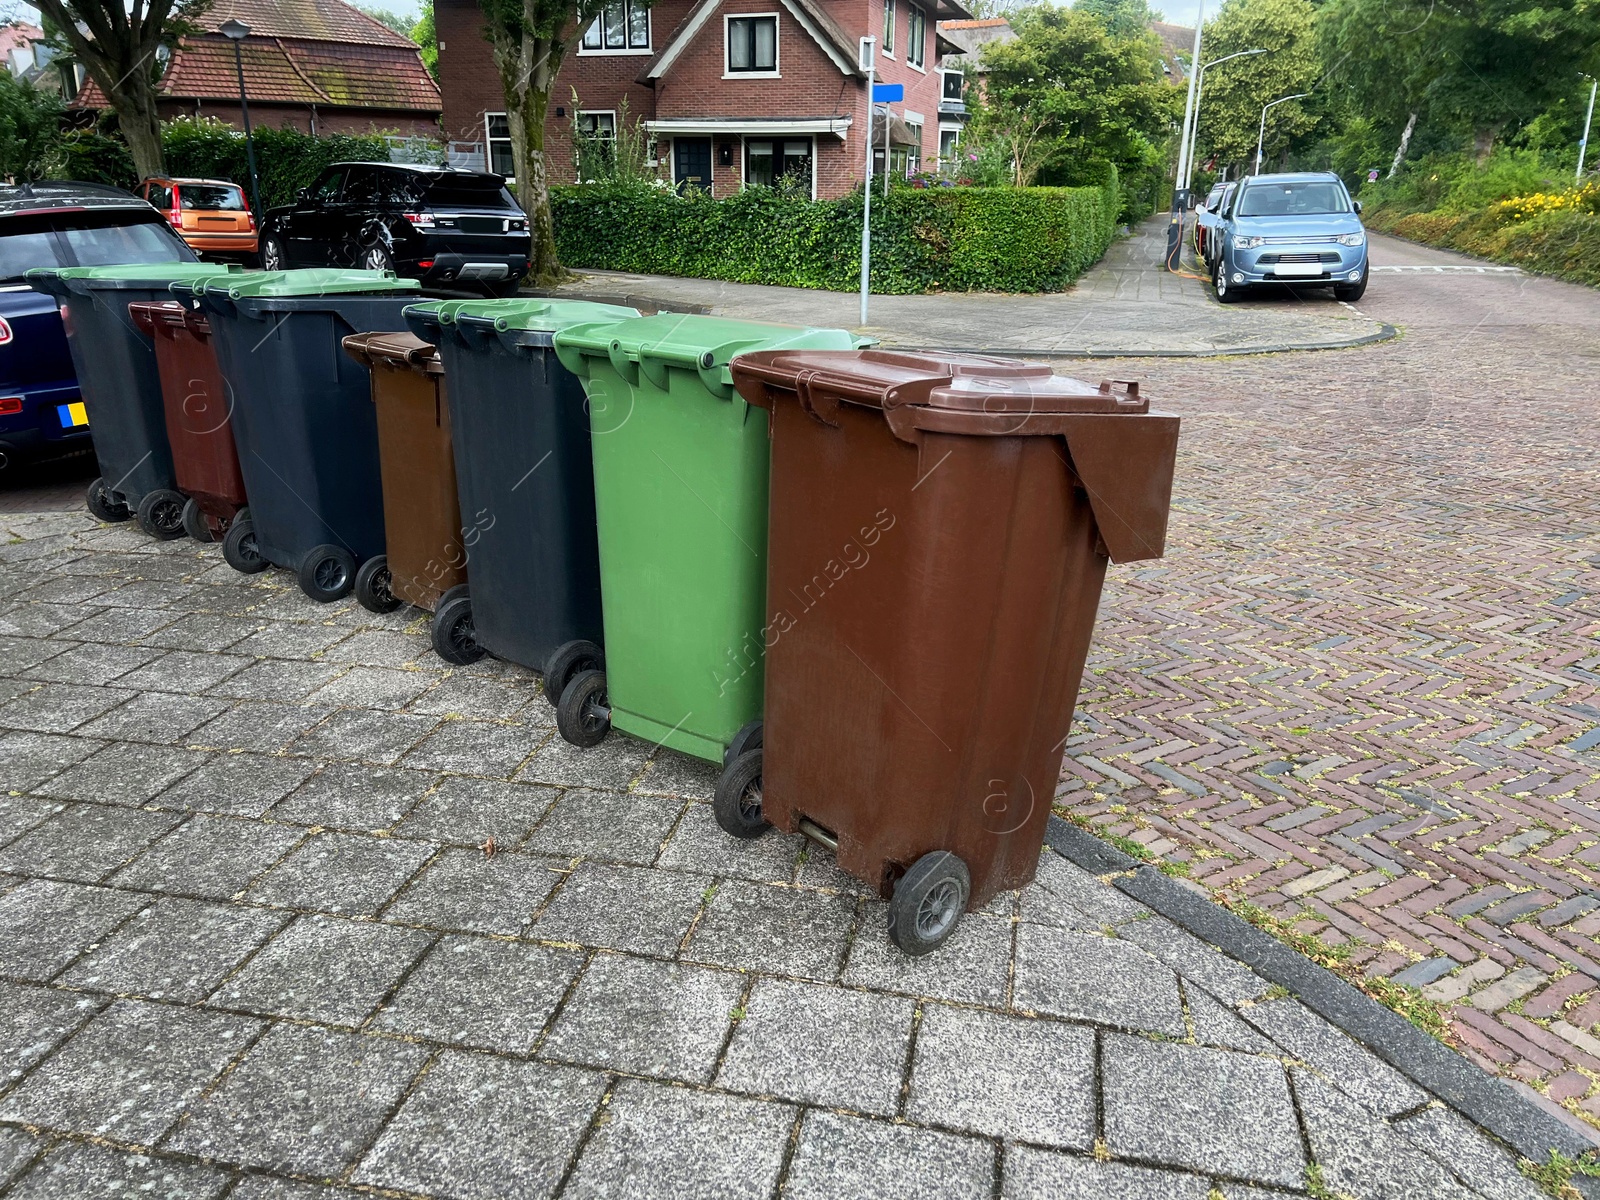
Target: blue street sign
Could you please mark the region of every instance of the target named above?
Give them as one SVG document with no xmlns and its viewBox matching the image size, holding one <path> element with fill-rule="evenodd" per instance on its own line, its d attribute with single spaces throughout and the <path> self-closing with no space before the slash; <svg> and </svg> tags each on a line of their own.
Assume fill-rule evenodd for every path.
<svg viewBox="0 0 1600 1200">
<path fill-rule="evenodd" d="M 872 91 L 872 101 L 884 103 L 904 100 L 904 84 L 874 84 Z"/>
</svg>

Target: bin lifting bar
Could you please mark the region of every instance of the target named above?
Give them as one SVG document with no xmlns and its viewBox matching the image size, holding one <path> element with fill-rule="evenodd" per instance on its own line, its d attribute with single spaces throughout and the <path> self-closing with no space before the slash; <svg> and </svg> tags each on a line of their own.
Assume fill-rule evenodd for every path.
<svg viewBox="0 0 1600 1200">
<path fill-rule="evenodd" d="M 798 823 L 798 829 L 801 834 L 821 844 L 831 850 L 837 852 L 838 846 L 838 839 L 836 835 L 831 833 L 807 818 L 801 818 Z"/>
</svg>

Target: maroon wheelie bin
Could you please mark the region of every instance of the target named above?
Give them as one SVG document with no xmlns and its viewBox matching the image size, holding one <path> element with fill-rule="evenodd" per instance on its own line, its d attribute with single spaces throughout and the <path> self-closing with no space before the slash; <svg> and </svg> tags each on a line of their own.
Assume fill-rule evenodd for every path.
<svg viewBox="0 0 1600 1200">
<path fill-rule="evenodd" d="M 248 503 L 230 420 L 232 393 L 218 366 L 207 315 L 171 301 L 138 301 L 129 303 L 129 313 L 139 329 L 152 338 L 161 387 L 164 416 L 178 487 L 188 498 L 183 510 L 183 527 L 192 539 L 204 542 L 220 540 Z"/>
<path fill-rule="evenodd" d="M 770 824 L 834 847 L 839 866 L 889 898 L 889 936 L 907 954 L 926 953 L 947 938 L 962 913 L 1035 875 L 1108 563 L 1150 559 L 1163 554 L 1179 421 L 1150 409 L 1134 384 L 1088 384 L 1054 376 L 1048 367 L 961 355 L 797 350 L 750 353 L 730 364 L 740 395 L 770 412 L 771 465 L 764 704 L 761 744 L 728 764 L 716 790 L 716 819 L 734 836 L 756 837 Z"/>
</svg>

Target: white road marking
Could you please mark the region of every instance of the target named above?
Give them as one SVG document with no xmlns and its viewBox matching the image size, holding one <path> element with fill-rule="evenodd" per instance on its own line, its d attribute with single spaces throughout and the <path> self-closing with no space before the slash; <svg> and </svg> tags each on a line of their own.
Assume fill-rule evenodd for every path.
<svg viewBox="0 0 1600 1200">
<path fill-rule="evenodd" d="M 1369 266 L 1369 273 L 1388 272 L 1411 272 L 1489 274 L 1523 274 L 1523 270 L 1514 266 L 1490 265 L 1461 265 L 1393 264 Z"/>
</svg>

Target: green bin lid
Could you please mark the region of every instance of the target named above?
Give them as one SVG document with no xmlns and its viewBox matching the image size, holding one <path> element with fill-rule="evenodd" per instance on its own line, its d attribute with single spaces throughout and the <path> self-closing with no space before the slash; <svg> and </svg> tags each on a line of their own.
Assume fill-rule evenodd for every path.
<svg viewBox="0 0 1600 1200">
<path fill-rule="evenodd" d="M 220 293 L 231 299 L 252 298 L 295 298 L 378 293 L 415 292 L 420 289 L 419 281 L 397 278 L 392 272 L 325 268 L 308 268 L 273 272 L 253 272 L 196 280 L 193 290 L 197 295 Z"/>
<path fill-rule="evenodd" d="M 638 317 L 639 313 L 633 308 L 587 301 L 526 298 L 444 301 L 412 305 L 405 310 L 406 315 L 431 319 L 443 326 L 467 320 L 492 325 L 497 332 L 526 331 L 553 333 L 573 325 L 601 322 L 613 322 Z"/>
<path fill-rule="evenodd" d="M 715 396 L 731 400 L 734 386 L 727 363 L 737 355 L 751 351 L 788 349 L 851 350 L 873 345 L 872 339 L 857 337 L 845 330 L 810 328 L 683 314 L 659 313 L 651 316 L 571 327 L 555 333 L 555 345 L 562 363 L 579 375 L 587 374 L 583 357 L 604 357 L 632 384 L 640 370 L 662 382 L 661 369 L 672 366 L 695 370 Z"/>
<path fill-rule="evenodd" d="M 217 264 L 188 261 L 165 261 L 161 262 L 131 263 L 80 267 L 44 267 L 31 269 L 25 274 L 29 280 L 56 278 L 66 281 L 79 281 L 86 287 L 144 286 L 149 287 L 163 287 L 177 281 L 222 274 L 243 275 L 238 265 L 222 266 Z"/>
</svg>

